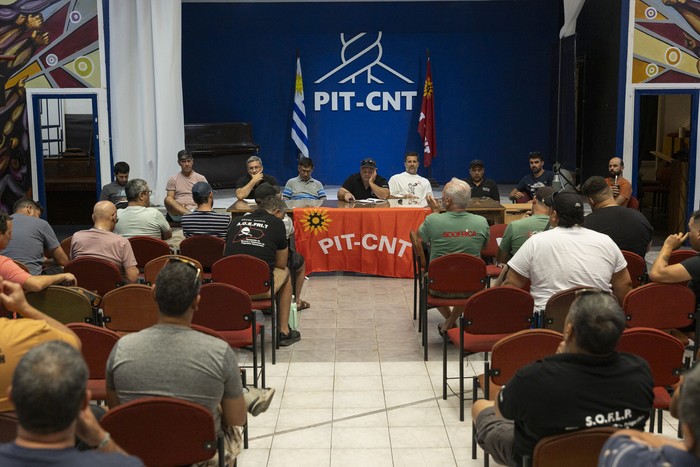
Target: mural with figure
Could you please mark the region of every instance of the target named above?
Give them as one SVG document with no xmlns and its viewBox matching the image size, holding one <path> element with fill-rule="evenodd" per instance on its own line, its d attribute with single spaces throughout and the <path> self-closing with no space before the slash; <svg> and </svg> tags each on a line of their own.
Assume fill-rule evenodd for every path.
<svg viewBox="0 0 700 467">
<path fill-rule="evenodd" d="M 634 12 L 635 18 L 632 78 L 632 83 L 700 83 L 700 0 L 636 0 Z"/>
<path fill-rule="evenodd" d="M 0 94 L 0 210 L 8 212 L 16 199 L 31 192 L 30 163 L 26 88 L 99 88 L 101 84 L 97 0 L 0 0 L 0 83 L 4 89 L 4 103 Z"/>
</svg>

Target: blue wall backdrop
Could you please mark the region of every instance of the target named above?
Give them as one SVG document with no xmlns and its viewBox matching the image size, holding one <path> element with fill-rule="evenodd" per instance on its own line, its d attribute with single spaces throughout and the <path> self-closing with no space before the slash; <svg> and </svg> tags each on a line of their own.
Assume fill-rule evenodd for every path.
<svg viewBox="0 0 700 467">
<path fill-rule="evenodd" d="M 430 51 L 435 97 L 437 157 L 432 166 L 432 176 L 443 183 L 453 176 L 466 177 L 470 159 L 481 158 L 487 163 L 487 175 L 501 182 L 515 182 L 527 172 L 527 153 L 538 148 L 550 159 L 552 85 L 553 50 L 557 43 L 561 12 L 559 0 L 523 0 L 519 1 L 339 3 L 183 3 L 183 85 L 186 123 L 251 121 L 256 142 L 260 144 L 266 172 L 276 176 L 282 183 L 296 174 L 296 149 L 290 137 L 296 53 L 301 57 L 311 158 L 316 161 L 315 177 L 328 184 L 339 184 L 351 173 L 357 171 L 362 157 L 374 156 L 384 177 L 403 171 L 403 152 L 423 150 L 417 130 L 426 67 L 426 50 Z M 343 51 L 341 32 L 347 44 Z"/>
</svg>

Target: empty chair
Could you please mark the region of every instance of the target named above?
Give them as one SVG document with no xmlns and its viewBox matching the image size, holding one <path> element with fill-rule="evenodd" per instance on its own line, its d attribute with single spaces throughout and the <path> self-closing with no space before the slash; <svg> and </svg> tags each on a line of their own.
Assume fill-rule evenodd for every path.
<svg viewBox="0 0 700 467">
<path fill-rule="evenodd" d="M 635 210 L 640 210 L 640 205 L 639 201 L 635 196 L 631 196 L 628 202 L 627 207 Z"/>
<path fill-rule="evenodd" d="M 106 364 L 112 349 L 120 337 L 117 333 L 108 329 L 89 324 L 79 323 L 72 323 L 67 326 L 77 335 L 81 342 L 82 346 L 81 351 L 89 370 L 88 389 L 90 389 L 92 394 L 92 400 L 106 400 Z"/>
<path fill-rule="evenodd" d="M 170 246 L 163 240 L 147 236 L 136 236 L 128 238 L 128 239 L 136 259 L 139 271 L 143 271 L 147 263 L 152 260 L 161 256 L 170 254 Z"/>
<path fill-rule="evenodd" d="M 93 305 L 87 295 L 78 287 L 67 287 L 54 285 L 37 292 L 26 293 L 26 298 L 29 304 L 51 317 L 64 324 L 71 323 L 86 323 L 97 324 L 98 320 Z"/>
<path fill-rule="evenodd" d="M 71 250 L 72 235 L 68 237 L 64 238 L 60 243 L 60 245 L 62 249 L 68 258 L 70 258 Z"/>
<path fill-rule="evenodd" d="M 542 438 L 536 445 L 532 459 L 524 459 L 524 466 L 541 467 L 587 467 L 597 465 L 599 454 L 607 439 L 619 429 L 614 427 L 598 427 Z"/>
<path fill-rule="evenodd" d="M 123 284 L 122 276 L 120 270 L 114 263 L 100 258 L 87 256 L 82 256 L 68 262 L 64 267 L 65 273 L 72 273 L 76 278 L 79 286 L 84 288 L 99 295 L 104 295 L 111 290 L 115 289 Z"/>
<path fill-rule="evenodd" d="M 153 291 L 150 286 L 139 284 L 130 284 L 111 291 L 104 296 L 102 301 L 103 319 L 105 326 L 121 335 L 131 332 L 136 332 L 156 324 L 158 320 L 158 308 L 153 296 Z"/>
<path fill-rule="evenodd" d="M 685 260 L 698 254 L 695 250 L 689 249 L 680 249 L 672 252 L 670 256 L 668 264 L 671 265 L 683 262 Z"/>
<path fill-rule="evenodd" d="M 562 291 L 558 292 L 551 296 L 546 305 L 542 318 L 542 327 L 559 332 L 563 332 L 565 319 L 568 313 L 570 307 L 575 298 L 578 291 L 587 289 L 590 287 L 578 286 Z"/>
<path fill-rule="evenodd" d="M 207 235 L 194 235 L 183 240 L 180 244 L 180 251 L 182 255 L 195 259 L 200 262 L 203 268 L 203 272 L 209 276 L 204 278 L 210 278 L 211 269 L 214 263 L 223 257 L 225 244 L 225 240 L 221 238 Z"/>
<path fill-rule="evenodd" d="M 627 263 L 627 269 L 630 275 L 632 282 L 632 287 L 635 288 L 646 283 L 648 281 L 648 277 L 646 269 L 646 262 L 644 258 L 635 253 L 621 249 L 621 251 Z"/>
<path fill-rule="evenodd" d="M 170 261 L 175 258 L 191 261 L 197 267 L 202 271 L 202 265 L 195 259 L 180 255 L 175 255 L 169 254 L 153 259 L 147 263 L 144 269 L 144 279 L 147 284 L 155 284 L 156 279 L 158 274 L 165 265 Z"/>
<path fill-rule="evenodd" d="M 659 329 L 683 328 L 693 324 L 696 298 L 692 290 L 685 286 L 674 284 L 649 283 L 632 290 L 626 295 L 623 304 L 623 310 L 627 317 L 627 327 L 648 327 Z"/>
</svg>

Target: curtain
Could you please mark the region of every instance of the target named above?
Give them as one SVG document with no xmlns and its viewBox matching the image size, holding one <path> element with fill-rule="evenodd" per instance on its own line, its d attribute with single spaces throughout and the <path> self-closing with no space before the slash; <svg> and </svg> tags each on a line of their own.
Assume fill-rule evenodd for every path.
<svg viewBox="0 0 700 467">
<path fill-rule="evenodd" d="M 113 162 L 124 161 L 130 165 L 130 178 L 141 178 L 147 181 L 153 193 L 152 200 L 155 204 L 163 204 L 167 179 L 178 171 L 177 152 L 184 147 L 184 125 L 181 68 L 181 5 L 179 0 L 109 0 L 110 78 L 110 95 Z"/>
</svg>

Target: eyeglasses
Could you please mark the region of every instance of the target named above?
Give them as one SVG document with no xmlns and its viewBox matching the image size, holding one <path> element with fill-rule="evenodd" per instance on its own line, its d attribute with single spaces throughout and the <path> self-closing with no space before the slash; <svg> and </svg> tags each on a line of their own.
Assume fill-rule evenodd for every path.
<svg viewBox="0 0 700 467">
<path fill-rule="evenodd" d="M 193 286 L 197 287 L 196 286 L 201 283 L 201 269 L 193 262 L 187 259 L 180 257 L 174 257 L 169 258 L 169 264 L 176 263 L 183 263 L 194 269 L 196 272 L 194 279 Z"/>
<path fill-rule="evenodd" d="M 148 197 L 149 196 L 152 194 L 152 190 L 146 190 L 141 192 L 142 193 L 146 193 Z"/>
<path fill-rule="evenodd" d="M 372 159 L 370 158 L 366 158 L 368 159 L 363 159 L 360 164 L 362 166 L 368 165 L 375 166 L 376 166 L 376 162 Z"/>
<path fill-rule="evenodd" d="M 533 151 L 528 153 L 529 158 L 534 158 L 539 157 L 540 159 L 542 155 L 540 151 Z"/>
</svg>

